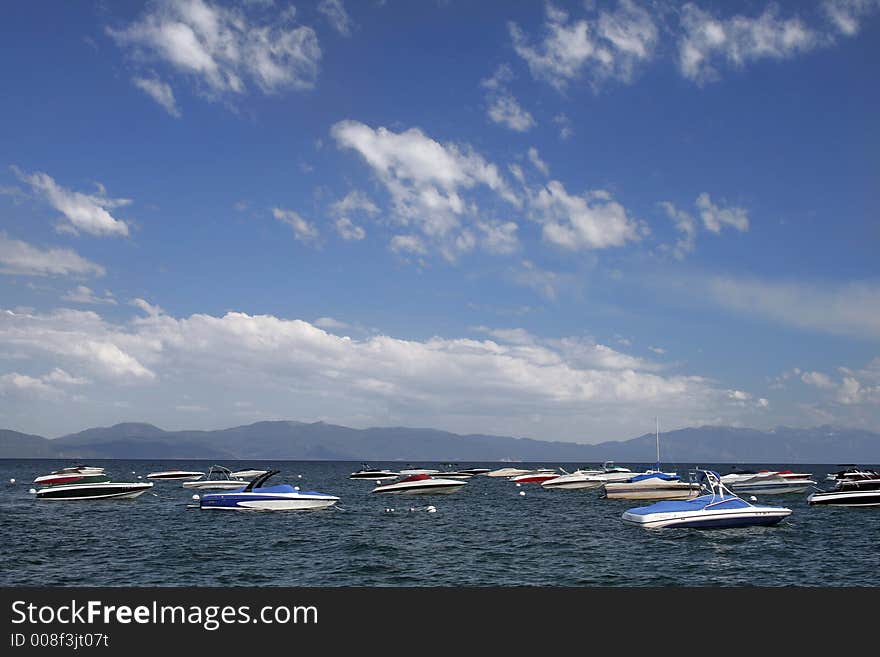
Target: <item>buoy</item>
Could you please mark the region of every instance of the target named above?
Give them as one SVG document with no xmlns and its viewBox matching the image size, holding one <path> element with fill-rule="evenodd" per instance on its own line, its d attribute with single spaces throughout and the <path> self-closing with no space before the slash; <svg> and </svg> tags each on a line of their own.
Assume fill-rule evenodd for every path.
<svg viewBox="0 0 880 657">
<path fill-rule="evenodd" d="M 412 507 L 410 507 L 409 511 L 411 512 L 415 512 L 416 509 Z"/>
<path fill-rule="evenodd" d="M 514 484 L 517 486 L 515 487 L 521 487 L 521 484 L 519 483 Z"/>
<path fill-rule="evenodd" d="M 429 513 L 434 513 L 436 512 L 436 508 L 432 505 L 431 505 L 427 507 L 426 511 Z"/>
<path fill-rule="evenodd" d="M 200 496 L 197 494 L 193 494 L 191 499 L 195 501 L 196 501 L 200 500 Z"/>
<path fill-rule="evenodd" d="M 300 487 L 298 486 L 294 486 L 294 490 L 297 491 L 301 490 L 300 489 Z"/>
<path fill-rule="evenodd" d="M 33 488 L 32 487 L 29 491 L 30 494 L 36 494 L 36 490 Z"/>
<path fill-rule="evenodd" d="M 527 494 L 523 491 L 520 491 L 519 494 L 520 496 L 524 496 Z"/>
<path fill-rule="evenodd" d="M 13 478 L 10 479 L 10 484 L 15 484 L 16 480 Z"/>
<path fill-rule="evenodd" d="M 749 499 L 754 502 L 755 501 L 757 501 L 757 499 L 753 494 Z"/>
<path fill-rule="evenodd" d="M 297 476 L 300 480 L 302 478 L 302 474 L 300 474 Z"/>
<path fill-rule="evenodd" d="M 136 478 L 141 479 L 142 479 L 142 476 L 139 476 Z"/>
</svg>

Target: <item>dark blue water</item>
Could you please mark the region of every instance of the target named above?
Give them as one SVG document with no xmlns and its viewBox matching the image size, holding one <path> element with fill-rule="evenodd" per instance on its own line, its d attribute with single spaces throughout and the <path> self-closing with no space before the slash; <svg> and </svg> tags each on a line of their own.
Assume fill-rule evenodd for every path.
<svg viewBox="0 0 880 657">
<path fill-rule="evenodd" d="M 230 469 L 275 467 L 283 471 L 274 480 L 341 496 L 340 508 L 308 512 L 228 512 L 188 509 L 193 494 L 178 482 L 160 482 L 136 500 L 66 501 L 35 500 L 28 492 L 35 477 L 72 463 L 52 460 L 0 460 L 0 533 L 3 537 L 0 586 L 704 586 L 875 586 L 880 585 L 880 508 L 808 507 L 805 494 L 765 496 L 760 502 L 790 507 L 794 514 L 777 526 L 706 531 L 685 529 L 647 530 L 623 524 L 620 514 L 640 502 L 600 499 L 597 490 L 545 490 L 533 483 L 518 487 L 503 479 L 476 477 L 452 496 L 371 496 L 372 482 L 348 480 L 348 475 L 361 464 L 338 462 L 224 462 Z M 211 464 L 203 461 L 97 461 L 114 480 L 127 481 L 155 470 L 182 469 L 207 471 Z M 812 472 L 823 487 L 825 474 L 839 467 L 793 465 L 792 470 Z M 458 467 L 500 467 L 512 464 L 462 464 Z M 578 465 L 553 463 L 544 465 L 574 470 Z M 438 509 L 433 515 L 421 510 L 430 503 Z M 382 467 L 403 467 L 403 463 L 374 465 Z M 725 473 L 729 467 L 715 464 L 714 468 Z"/>
</svg>

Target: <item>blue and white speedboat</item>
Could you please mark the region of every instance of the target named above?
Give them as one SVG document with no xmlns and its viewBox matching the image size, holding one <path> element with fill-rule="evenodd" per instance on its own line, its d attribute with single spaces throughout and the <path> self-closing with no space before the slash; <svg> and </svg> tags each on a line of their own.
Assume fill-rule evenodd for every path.
<svg viewBox="0 0 880 657">
<path fill-rule="evenodd" d="M 279 470 L 270 470 L 237 490 L 202 495 L 199 499 L 199 508 L 204 509 L 260 510 L 310 510 L 327 508 L 339 501 L 339 497 L 314 491 L 301 491 L 296 487 L 286 484 L 271 486 L 264 486 L 265 482 L 271 477 L 280 472 Z"/>
<path fill-rule="evenodd" d="M 649 506 L 630 509 L 623 513 L 622 518 L 625 522 L 647 528 L 659 528 L 670 527 L 712 529 L 761 525 L 775 525 L 792 513 L 789 508 L 753 505 L 733 493 L 725 487 L 717 473 L 706 470 L 698 470 L 701 476 L 701 483 L 708 493 L 690 500 L 674 501 L 661 501 Z"/>
</svg>

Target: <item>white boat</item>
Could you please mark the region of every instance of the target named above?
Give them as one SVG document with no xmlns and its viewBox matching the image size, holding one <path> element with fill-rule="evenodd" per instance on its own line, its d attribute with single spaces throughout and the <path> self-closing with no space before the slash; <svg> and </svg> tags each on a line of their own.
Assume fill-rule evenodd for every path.
<svg viewBox="0 0 880 657">
<path fill-rule="evenodd" d="M 109 480 L 104 473 L 104 468 L 81 465 L 77 465 L 59 469 L 46 475 L 39 476 L 34 479 L 32 483 L 45 486 L 50 485 L 81 483 L 91 483 Z"/>
<path fill-rule="evenodd" d="M 464 480 L 438 478 L 422 473 L 408 476 L 393 482 L 378 485 L 370 492 L 384 494 L 406 494 L 410 495 L 421 494 L 451 494 L 467 484 Z"/>
<path fill-rule="evenodd" d="M 230 477 L 236 479 L 243 479 L 249 481 L 268 472 L 267 470 L 251 469 L 245 469 L 236 471 L 230 473 Z"/>
<path fill-rule="evenodd" d="M 204 472 L 175 470 L 171 471 L 152 472 L 146 475 L 147 479 L 160 480 L 195 481 L 205 476 Z"/>
<path fill-rule="evenodd" d="M 296 487 L 285 484 L 267 487 L 263 485 L 269 478 L 280 472 L 279 470 L 270 470 L 238 490 L 204 494 L 199 499 L 199 509 L 282 511 L 313 510 L 328 508 L 340 501 L 339 497 L 315 491 L 301 491 Z"/>
<path fill-rule="evenodd" d="M 505 467 L 507 468 L 496 469 L 485 474 L 489 477 L 496 478 L 509 478 L 513 476 L 521 475 L 531 471 L 527 469 L 510 467 Z"/>
<path fill-rule="evenodd" d="M 153 483 L 147 482 L 119 482 L 105 481 L 94 483 L 80 483 L 52 485 L 35 491 L 37 499 L 56 500 L 118 499 L 129 499 L 137 497 L 153 487 Z"/>
<path fill-rule="evenodd" d="M 230 490 L 239 489 L 247 485 L 252 479 L 243 479 L 233 478 L 230 470 L 222 466 L 214 465 L 210 469 L 207 475 L 202 479 L 195 481 L 186 481 L 181 485 L 185 488 L 193 490 Z"/>
<path fill-rule="evenodd" d="M 438 474 L 441 472 L 436 469 L 430 469 L 410 468 L 410 469 L 399 470 L 399 475 L 413 475 L 424 474 L 431 475 Z"/>
<path fill-rule="evenodd" d="M 700 470 L 703 485 L 708 494 L 684 501 L 661 501 L 649 506 L 630 509 L 622 514 L 622 518 L 625 522 L 645 528 L 659 528 L 670 527 L 706 529 L 740 527 L 760 525 L 775 525 L 792 513 L 789 508 L 753 505 L 734 494 L 724 486 L 719 475 L 715 472 Z"/>
<path fill-rule="evenodd" d="M 806 498 L 810 506 L 820 505 L 830 505 L 859 507 L 880 506 L 880 473 L 873 478 L 863 478 L 839 479 L 832 490 L 815 492 Z"/>
<path fill-rule="evenodd" d="M 602 484 L 596 479 L 597 475 L 602 474 L 602 470 L 594 469 L 579 469 L 571 473 L 567 473 L 541 482 L 542 487 L 546 488 L 569 489 L 590 489 L 597 488 Z"/>
<path fill-rule="evenodd" d="M 757 495 L 802 493 L 815 486 L 817 482 L 809 478 L 809 475 L 793 473 L 786 471 L 779 472 L 775 471 L 762 471 L 762 472 L 747 474 L 743 473 L 726 481 L 722 476 L 723 483 L 731 490 L 736 493 Z"/>
<path fill-rule="evenodd" d="M 361 470 L 351 473 L 349 478 L 355 480 L 381 481 L 382 480 L 393 479 L 399 476 L 400 473 L 395 472 L 385 469 L 372 468 L 364 463 Z"/>
<path fill-rule="evenodd" d="M 556 470 L 543 468 L 527 471 L 521 474 L 509 477 L 508 480 L 517 483 L 541 483 L 548 480 L 556 478 L 559 476 L 559 471 Z"/>
</svg>

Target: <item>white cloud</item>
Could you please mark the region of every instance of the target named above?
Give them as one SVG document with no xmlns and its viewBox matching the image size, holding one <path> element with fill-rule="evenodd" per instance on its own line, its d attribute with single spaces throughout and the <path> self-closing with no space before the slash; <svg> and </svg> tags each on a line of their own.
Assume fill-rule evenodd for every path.
<svg viewBox="0 0 880 657">
<path fill-rule="evenodd" d="M 337 330 L 344 330 L 352 327 L 349 324 L 331 317 L 322 317 L 315 320 L 314 325 L 322 329 Z"/>
<path fill-rule="evenodd" d="M 520 263 L 520 267 L 515 269 L 512 274 L 512 278 L 516 283 L 533 289 L 543 296 L 552 301 L 555 301 L 557 297 L 557 291 L 561 281 L 560 275 L 555 272 L 542 269 L 529 260 L 524 260 Z"/>
<path fill-rule="evenodd" d="M 355 225 L 348 217 L 340 217 L 335 222 L 335 226 L 338 234 L 344 239 L 350 241 L 356 241 L 364 239 L 366 236 L 366 232 L 362 227 Z"/>
<path fill-rule="evenodd" d="M 81 231 L 98 236 L 124 236 L 129 234 L 128 224 L 112 215 L 109 210 L 130 204 L 131 200 L 122 198 L 114 199 L 106 196 L 106 190 L 99 183 L 98 194 L 91 195 L 70 190 L 58 185 L 52 177 L 42 172 L 28 174 L 15 167 L 11 167 L 19 179 L 27 183 L 70 222 L 70 226 L 64 225 L 63 228 L 74 233 Z"/>
<path fill-rule="evenodd" d="M 623 206 L 612 199 L 608 192 L 596 189 L 581 196 L 569 195 L 561 182 L 552 180 L 531 199 L 529 208 L 531 217 L 543 225 L 543 239 L 568 250 L 599 249 L 622 246 L 629 241 L 640 240 L 638 223 L 630 217 Z"/>
<path fill-rule="evenodd" d="M 326 17 L 335 30 L 344 36 L 350 36 L 354 24 L 346 11 L 341 0 L 322 0 L 318 3 L 317 10 Z"/>
<path fill-rule="evenodd" d="M 830 392 L 832 401 L 845 406 L 870 405 L 880 405 L 880 359 L 874 359 L 864 369 L 855 371 L 844 367 L 838 368 L 843 375 L 839 381 L 824 373 L 815 371 L 805 372 L 801 375 L 801 380 L 806 384 Z"/>
<path fill-rule="evenodd" d="M 687 212 L 676 209 L 672 203 L 668 202 L 661 202 L 659 204 L 674 223 L 676 229 L 681 235 L 672 248 L 673 255 L 678 260 L 683 260 L 687 254 L 695 251 L 696 241 L 697 226 L 693 217 Z"/>
<path fill-rule="evenodd" d="M 294 233 L 295 239 L 305 242 L 316 240 L 319 234 L 317 228 L 311 223 L 304 219 L 294 211 L 275 207 L 272 211 L 273 215 L 277 220 L 290 226 Z"/>
<path fill-rule="evenodd" d="M 825 389 L 830 389 L 836 387 L 828 375 L 818 372 L 813 371 L 811 372 L 804 372 L 801 376 L 801 380 L 806 384 Z"/>
<path fill-rule="evenodd" d="M 648 346 L 649 350 L 659 355 L 661 355 L 666 353 L 666 349 L 660 347 L 652 346 Z"/>
<path fill-rule="evenodd" d="M 566 114 L 562 113 L 553 117 L 553 122 L 559 126 L 559 135 L 561 140 L 566 141 L 572 137 L 574 133 L 574 130 L 570 119 Z"/>
<path fill-rule="evenodd" d="M 510 221 L 506 222 L 482 221 L 477 221 L 476 226 L 481 235 L 480 244 L 486 251 L 496 254 L 510 254 L 515 252 L 520 248 L 520 243 L 517 236 L 518 226 L 515 222 Z"/>
<path fill-rule="evenodd" d="M 549 166 L 541 158 L 536 148 L 530 147 L 528 151 L 528 157 L 533 166 L 545 176 L 549 176 Z"/>
<path fill-rule="evenodd" d="M 487 189 L 509 204 L 519 208 L 521 201 L 511 190 L 496 166 L 488 162 L 468 145 L 442 144 L 430 138 L 416 127 L 397 134 L 383 127 L 375 129 L 355 121 L 341 121 L 332 126 L 331 133 L 339 147 L 352 149 L 360 154 L 390 195 L 392 203 L 392 219 L 403 226 L 413 226 L 422 234 L 394 240 L 391 246 L 394 251 L 407 250 L 426 254 L 428 244 L 433 245 L 447 260 L 454 261 L 457 255 L 473 249 L 474 232 L 467 224 L 480 221 L 478 204 L 469 195 L 479 189 Z"/>
<path fill-rule="evenodd" d="M 709 279 L 707 287 L 709 298 L 719 305 L 744 313 L 759 316 L 786 325 L 813 331 L 880 340 L 880 283 L 871 281 L 836 284 L 814 284 L 795 282 L 767 282 L 755 279 L 719 278 Z"/>
<path fill-rule="evenodd" d="M 697 199 L 696 204 L 700 211 L 700 215 L 703 220 L 705 228 L 717 234 L 721 232 L 723 226 L 727 225 L 732 227 L 741 232 L 747 231 L 749 227 L 749 221 L 746 210 L 736 207 L 726 208 L 721 208 L 713 204 L 708 193 L 703 192 Z"/>
<path fill-rule="evenodd" d="M 410 253 L 424 255 L 428 252 L 422 240 L 418 236 L 410 235 L 394 235 L 390 242 L 390 249 L 396 253 Z"/>
<path fill-rule="evenodd" d="M 361 212 L 371 216 L 379 214 L 380 210 L 366 194 L 357 190 L 350 192 L 343 198 L 333 203 L 330 207 L 332 216 L 347 216 L 353 213 Z"/>
<path fill-rule="evenodd" d="M 512 95 L 507 94 L 505 95 L 498 95 L 492 98 L 487 112 L 491 120 L 497 124 L 503 125 L 517 132 L 525 132 L 537 125 L 531 113 L 523 109 Z"/>
<path fill-rule="evenodd" d="M 820 36 L 797 18 L 779 19 L 777 6 L 769 6 L 757 19 L 739 15 L 726 19 L 718 18 L 689 2 L 682 7 L 681 20 L 682 34 L 679 40 L 679 65 L 682 75 L 699 83 L 718 79 L 721 61 L 740 69 L 749 62 L 763 59 L 784 59 L 812 49 L 821 43 Z"/>
<path fill-rule="evenodd" d="M 822 8 L 837 30 L 847 36 L 853 36 L 859 32 L 862 19 L 880 10 L 880 0 L 825 0 L 822 4 Z"/>
<path fill-rule="evenodd" d="M 174 70 L 197 80 L 210 95 L 227 94 L 243 94 L 246 90 L 246 80 L 268 95 L 287 88 L 306 89 L 313 87 L 317 76 L 321 52 L 316 34 L 311 27 L 290 25 L 295 13 L 283 11 L 265 25 L 254 22 L 245 8 L 218 6 L 203 0 L 160 0 L 148 6 L 138 19 L 122 29 L 108 28 L 107 32 L 120 47 L 127 48 L 136 61 L 162 61 Z"/>
<path fill-rule="evenodd" d="M 155 77 L 135 77 L 132 81 L 137 87 L 146 93 L 172 116 L 179 118 L 181 113 L 176 103 L 172 88 L 166 83 Z"/>
<path fill-rule="evenodd" d="M 547 18 L 544 28 L 544 36 L 539 45 L 533 47 L 522 30 L 513 22 L 507 24 L 515 51 L 528 65 L 533 77 L 547 81 L 561 91 L 571 82 L 587 74 L 595 86 L 609 78 L 629 82 L 638 64 L 651 60 L 658 38 L 658 30 L 650 14 L 631 0 L 621 0 L 614 12 L 602 11 L 594 21 L 580 20 L 570 22 L 568 13 L 548 3 L 546 7 Z"/>
<path fill-rule="evenodd" d="M 5 274 L 35 276 L 58 275 L 67 276 L 102 276 L 106 273 L 104 267 L 83 258 L 70 249 L 54 248 L 44 250 L 22 241 L 10 239 L 4 233 L 0 232 L 0 273 Z"/>
<path fill-rule="evenodd" d="M 88 287 L 81 285 L 69 291 L 61 298 L 75 303 L 88 304 L 103 304 L 116 305 L 117 303 L 111 292 L 107 291 L 103 297 L 96 296 L 92 290 Z"/>
</svg>

